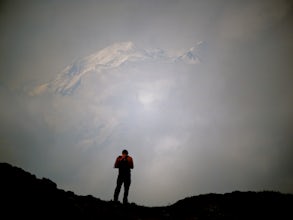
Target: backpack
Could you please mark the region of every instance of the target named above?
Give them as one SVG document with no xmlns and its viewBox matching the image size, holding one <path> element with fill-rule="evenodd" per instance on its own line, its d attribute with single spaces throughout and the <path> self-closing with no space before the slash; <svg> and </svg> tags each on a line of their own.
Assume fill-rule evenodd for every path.
<svg viewBox="0 0 293 220">
<path fill-rule="evenodd" d="M 120 161 L 119 166 L 119 170 L 123 172 L 124 171 L 130 171 L 129 163 L 128 160 L 128 156 L 125 157 L 125 158 Z"/>
<path fill-rule="evenodd" d="M 127 168 L 129 166 L 128 163 L 128 158 L 127 160 L 128 156 L 125 157 L 125 158 L 120 161 L 120 166 L 119 167 L 123 168 Z"/>
</svg>

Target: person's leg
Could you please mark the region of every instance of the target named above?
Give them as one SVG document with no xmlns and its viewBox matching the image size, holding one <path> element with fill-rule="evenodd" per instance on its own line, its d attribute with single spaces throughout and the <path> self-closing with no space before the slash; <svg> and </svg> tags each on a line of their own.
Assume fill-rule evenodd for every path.
<svg viewBox="0 0 293 220">
<path fill-rule="evenodd" d="M 122 183 L 123 185 L 123 180 L 120 175 L 119 177 L 118 175 L 117 182 L 117 183 L 114 194 L 114 201 L 117 202 L 118 200 L 119 194 L 121 189 Z"/>
<path fill-rule="evenodd" d="M 124 180 L 124 192 L 123 203 L 126 204 L 128 203 L 128 198 L 129 188 L 131 183 L 131 179 L 130 175 L 128 176 L 126 176 Z"/>
</svg>

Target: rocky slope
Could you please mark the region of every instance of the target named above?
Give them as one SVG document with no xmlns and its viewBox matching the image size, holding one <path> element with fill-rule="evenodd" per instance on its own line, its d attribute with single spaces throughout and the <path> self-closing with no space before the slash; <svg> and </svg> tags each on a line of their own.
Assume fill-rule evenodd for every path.
<svg viewBox="0 0 293 220">
<path fill-rule="evenodd" d="M 40 179 L 22 169 L 6 163 L 0 163 L 0 173 L 1 177 L 0 186 L 0 192 L 1 216 L 6 216 L 5 219 L 72 219 L 70 218 L 79 219 L 292 219 L 293 215 L 293 195 L 276 192 L 267 191 L 261 192 L 235 192 L 223 194 L 211 194 L 201 195 L 183 199 L 172 205 L 164 207 L 149 207 L 139 206 L 135 204 L 124 205 L 116 204 L 111 201 L 103 201 L 90 195 L 84 196 L 77 195 L 70 191 L 66 191 L 57 188 L 56 184 L 50 180 L 45 178 Z"/>
</svg>

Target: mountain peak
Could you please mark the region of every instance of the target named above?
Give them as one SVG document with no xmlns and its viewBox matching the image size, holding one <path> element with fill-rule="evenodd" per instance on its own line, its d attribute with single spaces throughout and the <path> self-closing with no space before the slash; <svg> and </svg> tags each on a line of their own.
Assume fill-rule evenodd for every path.
<svg viewBox="0 0 293 220">
<path fill-rule="evenodd" d="M 135 48 L 135 44 L 134 43 L 130 41 L 125 41 L 127 42 L 122 42 L 114 43 L 114 44 L 109 46 L 104 49 L 105 50 L 110 48 L 116 50 L 126 51 L 133 50 Z"/>
<path fill-rule="evenodd" d="M 115 43 L 90 55 L 80 59 L 67 66 L 54 80 L 48 83 L 41 85 L 34 89 L 30 94 L 35 95 L 39 94 L 49 89 L 54 91 L 63 95 L 71 95 L 75 89 L 78 88 L 84 75 L 95 72 L 95 73 L 99 73 L 105 70 L 117 68 L 124 64 L 135 63 L 133 62 L 151 61 L 166 62 L 171 63 L 175 61 L 178 62 L 182 62 L 188 64 L 196 64 L 200 63 L 200 57 L 199 53 L 203 44 L 202 41 L 196 44 L 197 45 L 180 56 L 173 57 L 168 55 L 169 53 L 161 49 L 143 49 L 138 47 L 131 41 Z"/>
<path fill-rule="evenodd" d="M 112 56 L 110 57 L 120 56 L 126 53 L 129 53 L 134 52 L 135 48 L 136 50 L 134 43 L 129 41 L 130 42 L 122 42 L 116 43 L 105 48 L 101 50 L 96 53 L 89 56 L 88 58 L 90 58 L 90 57 L 102 60 L 107 57 Z"/>
<path fill-rule="evenodd" d="M 141 50 L 134 45 L 134 43 L 129 41 L 130 42 L 124 42 L 116 43 L 105 48 L 87 57 L 85 57 L 85 59 L 89 65 L 96 66 L 100 66 L 117 67 L 123 63 L 128 60 L 135 60 L 141 58 L 143 58 L 145 55 L 142 50 Z"/>
<path fill-rule="evenodd" d="M 207 43 L 204 41 L 198 41 L 195 46 L 192 47 L 187 51 L 177 58 L 177 62 L 179 60 L 188 64 L 197 64 L 202 62 L 202 58 L 204 53 L 205 53 L 207 47 Z"/>
</svg>

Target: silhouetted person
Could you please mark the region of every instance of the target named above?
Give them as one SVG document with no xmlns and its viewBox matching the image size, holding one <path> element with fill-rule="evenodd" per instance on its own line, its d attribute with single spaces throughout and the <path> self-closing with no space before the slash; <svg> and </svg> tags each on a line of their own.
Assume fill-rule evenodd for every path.
<svg viewBox="0 0 293 220">
<path fill-rule="evenodd" d="M 126 204 L 128 203 L 128 195 L 129 189 L 131 182 L 131 169 L 133 169 L 133 158 L 128 155 L 128 151 L 127 150 L 123 150 L 121 156 L 118 156 L 115 162 L 114 167 L 119 169 L 119 172 L 117 180 L 117 185 L 115 189 L 114 196 L 114 201 L 117 202 L 121 188 L 121 187 L 124 182 L 124 192 L 123 203 Z"/>
</svg>

